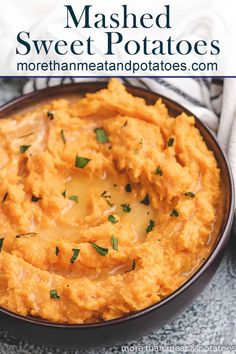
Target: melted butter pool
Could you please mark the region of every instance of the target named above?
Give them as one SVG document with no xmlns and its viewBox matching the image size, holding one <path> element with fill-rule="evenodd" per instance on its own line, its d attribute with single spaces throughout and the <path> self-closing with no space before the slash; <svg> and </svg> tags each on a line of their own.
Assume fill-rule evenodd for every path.
<svg viewBox="0 0 236 354">
<path fill-rule="evenodd" d="M 83 174 L 78 174 L 71 177 L 66 184 L 66 199 L 74 196 L 78 197 L 78 202 L 71 202 L 71 207 L 65 214 L 65 218 L 70 219 L 72 224 L 76 219 L 85 217 L 91 214 L 94 208 L 96 209 L 96 203 L 103 202 L 101 199 L 105 200 L 105 208 L 100 211 L 103 215 L 118 214 L 120 218 L 120 222 L 124 221 L 129 223 L 132 225 L 133 231 L 137 238 L 141 241 L 145 239 L 146 235 L 146 230 L 150 220 L 155 218 L 155 213 L 152 207 L 143 205 L 140 201 L 137 191 L 132 187 L 131 193 L 127 192 L 125 188 L 127 182 L 120 176 L 115 176 L 90 177 Z M 91 201 L 94 197 L 95 204 L 92 209 Z M 125 212 L 124 209 L 128 211 L 130 207 L 130 212 Z"/>
</svg>

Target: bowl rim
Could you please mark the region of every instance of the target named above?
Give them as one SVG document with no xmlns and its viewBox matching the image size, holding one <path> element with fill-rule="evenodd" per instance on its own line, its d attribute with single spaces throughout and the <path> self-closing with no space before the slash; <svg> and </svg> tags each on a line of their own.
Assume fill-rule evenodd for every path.
<svg viewBox="0 0 236 354">
<path fill-rule="evenodd" d="M 229 232 L 233 223 L 235 203 L 235 189 L 232 171 L 223 148 L 209 128 L 194 114 L 189 110 L 177 102 L 165 96 L 148 89 L 125 83 L 124 85 L 129 91 L 136 90 L 135 97 L 139 91 L 141 96 L 142 92 L 153 96 L 154 99 L 162 98 L 165 104 L 169 103 L 177 107 L 187 114 L 193 116 L 200 127 L 210 136 L 218 150 L 224 162 L 229 181 L 230 198 L 229 203 L 230 206 L 227 212 L 226 222 L 224 227 L 218 235 L 218 239 L 213 249 L 203 263 L 190 278 L 186 280 L 183 284 L 172 293 L 160 301 L 143 309 L 122 317 L 97 323 L 75 324 L 62 323 L 58 322 L 53 322 L 37 317 L 21 315 L 6 309 L 0 306 L 0 312 L 14 319 L 20 320 L 29 324 L 56 329 L 59 328 L 66 330 L 73 329 L 87 330 L 85 329 L 94 329 L 102 327 L 113 326 L 126 322 L 131 321 L 138 317 L 142 317 L 154 311 L 172 301 L 180 295 L 190 286 L 198 280 L 206 271 L 216 258 L 221 250 L 226 246 Z M 12 99 L 0 106 L 0 119 L 4 118 L 4 114 L 13 115 L 10 113 L 4 113 L 12 110 L 17 111 L 17 106 L 27 101 L 29 105 L 39 104 L 41 100 L 47 101 L 48 99 L 59 98 L 63 91 L 78 90 L 75 94 L 79 94 L 80 89 L 85 89 L 92 86 L 96 91 L 107 87 L 108 81 L 85 81 L 66 84 L 62 84 L 45 88 L 28 93 Z M 41 98 L 38 102 L 34 102 L 34 99 Z M 72 95 L 73 93 L 68 94 Z"/>
</svg>

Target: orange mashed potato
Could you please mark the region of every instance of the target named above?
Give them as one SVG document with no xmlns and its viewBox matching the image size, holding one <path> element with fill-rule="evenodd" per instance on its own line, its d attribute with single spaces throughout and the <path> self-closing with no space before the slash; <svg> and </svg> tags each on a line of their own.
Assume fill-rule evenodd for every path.
<svg viewBox="0 0 236 354">
<path fill-rule="evenodd" d="M 36 316 L 55 322 L 82 324 L 117 318 L 145 308 L 160 301 L 181 286 L 199 267 L 210 252 L 212 245 L 212 233 L 216 217 L 216 207 L 220 197 L 219 172 L 213 153 L 209 151 L 194 123 L 194 118 L 183 113 L 176 118 L 170 117 L 164 104 L 159 100 L 153 105 L 147 105 L 143 99 L 130 95 L 119 81 L 111 79 L 108 88 L 75 100 L 60 99 L 44 104 L 24 113 L 0 121 L 0 199 L 0 306 L 19 314 Z"/>
</svg>

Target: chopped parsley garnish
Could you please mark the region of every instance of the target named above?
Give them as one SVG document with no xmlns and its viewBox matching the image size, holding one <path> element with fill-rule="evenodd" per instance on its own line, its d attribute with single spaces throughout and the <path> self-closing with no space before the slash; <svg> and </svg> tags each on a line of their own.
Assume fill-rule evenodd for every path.
<svg viewBox="0 0 236 354">
<path fill-rule="evenodd" d="M 54 115 L 50 110 L 49 112 L 48 110 L 47 115 L 50 120 L 53 120 L 54 119 Z"/>
<path fill-rule="evenodd" d="M 2 203 L 3 205 L 6 200 L 8 196 L 8 192 L 6 192 L 2 200 Z"/>
<path fill-rule="evenodd" d="M 66 191 L 65 189 L 62 193 L 62 195 L 65 199 L 66 195 Z"/>
<path fill-rule="evenodd" d="M 37 202 L 41 200 L 42 198 L 43 197 L 38 197 L 34 195 L 32 195 L 31 200 L 33 202 Z"/>
<path fill-rule="evenodd" d="M 127 193 L 131 193 L 132 191 L 132 189 L 131 184 L 126 184 L 125 189 Z"/>
<path fill-rule="evenodd" d="M 151 232 L 153 228 L 155 225 L 155 221 L 154 220 L 150 220 L 148 225 L 147 230 L 146 228 L 147 233 Z"/>
<path fill-rule="evenodd" d="M 106 131 L 102 128 L 96 128 L 94 131 L 96 135 L 96 138 L 97 142 L 104 144 L 105 143 L 109 142 L 109 141 Z"/>
<path fill-rule="evenodd" d="M 143 198 L 144 199 L 139 202 L 143 204 L 147 206 L 151 203 L 150 202 L 149 196 L 147 193 L 146 196 Z"/>
<path fill-rule="evenodd" d="M 28 133 L 17 138 L 20 139 L 25 138 L 30 136 L 34 134 L 34 132 L 29 132 L 31 133 Z"/>
<path fill-rule="evenodd" d="M 132 270 L 135 270 L 136 266 L 136 261 L 137 260 L 133 259 L 132 264 Z"/>
<path fill-rule="evenodd" d="M 60 296 L 58 294 L 56 289 L 52 289 L 51 291 L 50 289 L 50 298 L 53 299 L 60 299 Z"/>
<path fill-rule="evenodd" d="M 107 193 L 109 192 L 105 191 L 101 194 L 101 198 L 102 196 L 106 201 L 108 205 L 112 207 L 113 205 L 109 199 L 111 199 L 111 195 Z"/>
<path fill-rule="evenodd" d="M 167 143 L 168 148 L 169 147 L 173 146 L 174 142 L 174 138 L 170 138 Z"/>
<path fill-rule="evenodd" d="M 4 240 L 4 238 L 0 238 L 0 252 L 1 252 Z"/>
<path fill-rule="evenodd" d="M 163 176 L 163 172 L 160 167 L 157 167 L 156 171 L 155 169 L 155 175 Z"/>
<path fill-rule="evenodd" d="M 60 251 L 58 246 L 56 246 L 55 251 L 56 256 L 58 256 Z"/>
<path fill-rule="evenodd" d="M 23 236 L 33 236 L 37 234 L 38 233 L 32 232 L 28 232 L 30 233 L 26 233 L 18 234 L 17 233 L 16 238 L 19 238 Z"/>
<path fill-rule="evenodd" d="M 64 144 L 66 144 L 66 140 L 64 132 L 64 130 L 61 130 L 60 133 L 61 138 Z"/>
<path fill-rule="evenodd" d="M 196 197 L 194 196 L 196 195 L 192 192 L 187 192 L 186 191 L 185 196 L 192 198 Z"/>
<path fill-rule="evenodd" d="M 173 209 L 170 214 L 171 217 L 178 217 L 179 216 L 179 212 L 175 209 Z"/>
<path fill-rule="evenodd" d="M 70 260 L 70 263 L 73 264 L 76 260 L 80 252 L 80 249 L 74 248 L 72 249 L 73 253 L 73 254 Z"/>
<path fill-rule="evenodd" d="M 30 145 L 21 145 L 19 151 L 20 149 L 20 153 L 24 153 L 32 146 Z"/>
<path fill-rule="evenodd" d="M 75 160 L 75 167 L 76 167 L 83 169 L 91 160 L 91 159 L 84 157 L 83 157 L 76 155 Z"/>
<path fill-rule="evenodd" d="M 78 196 L 76 195 L 71 195 L 69 198 L 70 200 L 76 202 L 74 203 L 78 203 Z"/>
<path fill-rule="evenodd" d="M 117 251 L 118 249 L 118 239 L 113 235 L 112 234 L 111 240 L 112 248 Z"/>
<path fill-rule="evenodd" d="M 131 210 L 130 205 L 128 204 L 121 204 L 122 209 L 123 207 L 123 212 L 129 213 Z"/>
<path fill-rule="evenodd" d="M 92 242 L 91 243 L 91 244 L 98 253 L 102 256 L 106 256 L 107 252 L 108 254 L 108 250 L 107 248 L 103 248 L 103 247 L 97 245 L 96 243 Z"/>
<path fill-rule="evenodd" d="M 117 223 L 119 221 L 115 219 L 117 218 L 114 217 L 114 215 L 109 215 L 108 217 L 108 221 L 112 223 L 113 224 Z"/>
</svg>

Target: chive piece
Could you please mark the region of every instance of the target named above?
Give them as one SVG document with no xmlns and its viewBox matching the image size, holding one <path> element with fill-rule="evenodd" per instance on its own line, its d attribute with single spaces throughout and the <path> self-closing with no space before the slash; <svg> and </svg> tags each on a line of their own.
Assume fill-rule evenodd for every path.
<svg viewBox="0 0 236 354">
<path fill-rule="evenodd" d="M 147 193 L 146 195 L 142 201 L 139 202 L 145 205 L 148 206 L 150 203 L 149 195 Z"/>
<path fill-rule="evenodd" d="M 37 234 L 38 233 L 32 232 L 28 232 L 30 233 L 26 233 L 18 234 L 17 233 L 16 238 L 19 238 L 23 236 L 33 236 Z"/>
<path fill-rule="evenodd" d="M 148 226 L 146 230 L 147 233 L 151 232 L 152 230 L 155 225 L 155 221 L 154 220 L 150 220 Z"/>
<path fill-rule="evenodd" d="M 32 195 L 31 200 L 33 202 L 37 202 L 41 200 L 42 198 L 43 197 L 38 197 L 34 195 Z"/>
<path fill-rule="evenodd" d="M 91 160 L 91 159 L 84 157 L 83 157 L 76 155 L 75 162 L 75 167 L 77 167 L 83 169 Z"/>
<path fill-rule="evenodd" d="M 66 140 L 64 132 L 64 130 L 61 130 L 60 133 L 61 138 L 64 144 L 66 144 Z"/>
<path fill-rule="evenodd" d="M 132 270 L 135 270 L 136 266 L 136 261 L 137 260 L 133 259 L 132 264 Z"/>
<path fill-rule="evenodd" d="M 4 238 L 0 238 L 0 252 L 1 252 L 4 240 Z"/>
<path fill-rule="evenodd" d="M 105 143 L 109 142 L 109 141 L 106 131 L 102 128 L 96 128 L 94 131 L 96 135 L 96 138 L 97 142 L 104 144 Z"/>
<path fill-rule="evenodd" d="M 58 294 L 56 289 L 52 289 L 51 291 L 50 289 L 50 298 L 53 299 L 60 299 L 60 296 Z"/>
<path fill-rule="evenodd" d="M 21 145 L 19 149 L 20 151 L 20 153 L 24 153 L 32 146 L 30 145 Z"/>
<path fill-rule="evenodd" d="M 58 246 L 56 246 L 55 251 L 56 256 L 58 256 L 60 251 Z"/>
<path fill-rule="evenodd" d="M 128 120 L 126 120 L 122 127 L 123 128 L 127 126 L 128 122 Z"/>
<path fill-rule="evenodd" d="M 132 189 L 131 184 L 126 184 L 125 189 L 127 193 L 131 193 L 132 191 Z"/>
<path fill-rule="evenodd" d="M 192 198 L 196 197 L 194 196 L 196 195 L 192 192 L 187 192 L 186 191 L 185 196 Z"/>
<path fill-rule="evenodd" d="M 66 189 L 61 193 L 64 198 L 66 197 Z"/>
<path fill-rule="evenodd" d="M 29 132 L 31 133 L 28 133 L 17 138 L 20 139 L 25 138 L 30 136 L 34 134 L 34 132 Z"/>
<path fill-rule="evenodd" d="M 97 243 L 91 242 L 91 244 L 98 253 L 102 256 L 106 256 L 107 252 L 108 254 L 108 249 L 106 248 L 101 247 L 96 244 Z"/>
<path fill-rule="evenodd" d="M 173 209 L 170 214 L 171 217 L 178 217 L 179 216 L 179 212 L 175 209 Z"/>
<path fill-rule="evenodd" d="M 80 249 L 74 248 L 72 249 L 73 253 L 73 254 L 70 260 L 70 263 L 73 264 L 74 264 L 80 252 Z"/>
<path fill-rule="evenodd" d="M 117 218 L 114 217 L 114 215 L 109 215 L 108 217 L 108 221 L 112 223 L 113 224 L 117 223 L 119 221 L 115 219 Z"/>
<path fill-rule="evenodd" d="M 158 165 L 157 169 L 156 169 L 154 174 L 156 175 L 163 176 L 163 172 Z"/>
<path fill-rule="evenodd" d="M 54 119 L 54 115 L 50 110 L 49 112 L 48 110 L 47 115 L 50 120 L 53 120 Z"/>
<path fill-rule="evenodd" d="M 121 204 L 122 209 L 123 207 L 123 212 L 129 213 L 131 210 L 130 205 L 128 204 Z"/>
<path fill-rule="evenodd" d="M 8 196 L 8 192 L 6 192 L 2 200 L 2 203 L 3 205 L 6 200 Z"/>
<path fill-rule="evenodd" d="M 168 148 L 169 147 L 173 146 L 174 142 L 174 138 L 170 138 L 167 143 Z"/>
<path fill-rule="evenodd" d="M 76 195 L 71 195 L 69 198 L 70 200 L 76 202 L 74 203 L 78 203 L 78 196 Z"/>
<path fill-rule="evenodd" d="M 117 251 L 118 251 L 118 239 L 113 235 L 112 234 L 111 240 L 112 248 Z"/>
</svg>

